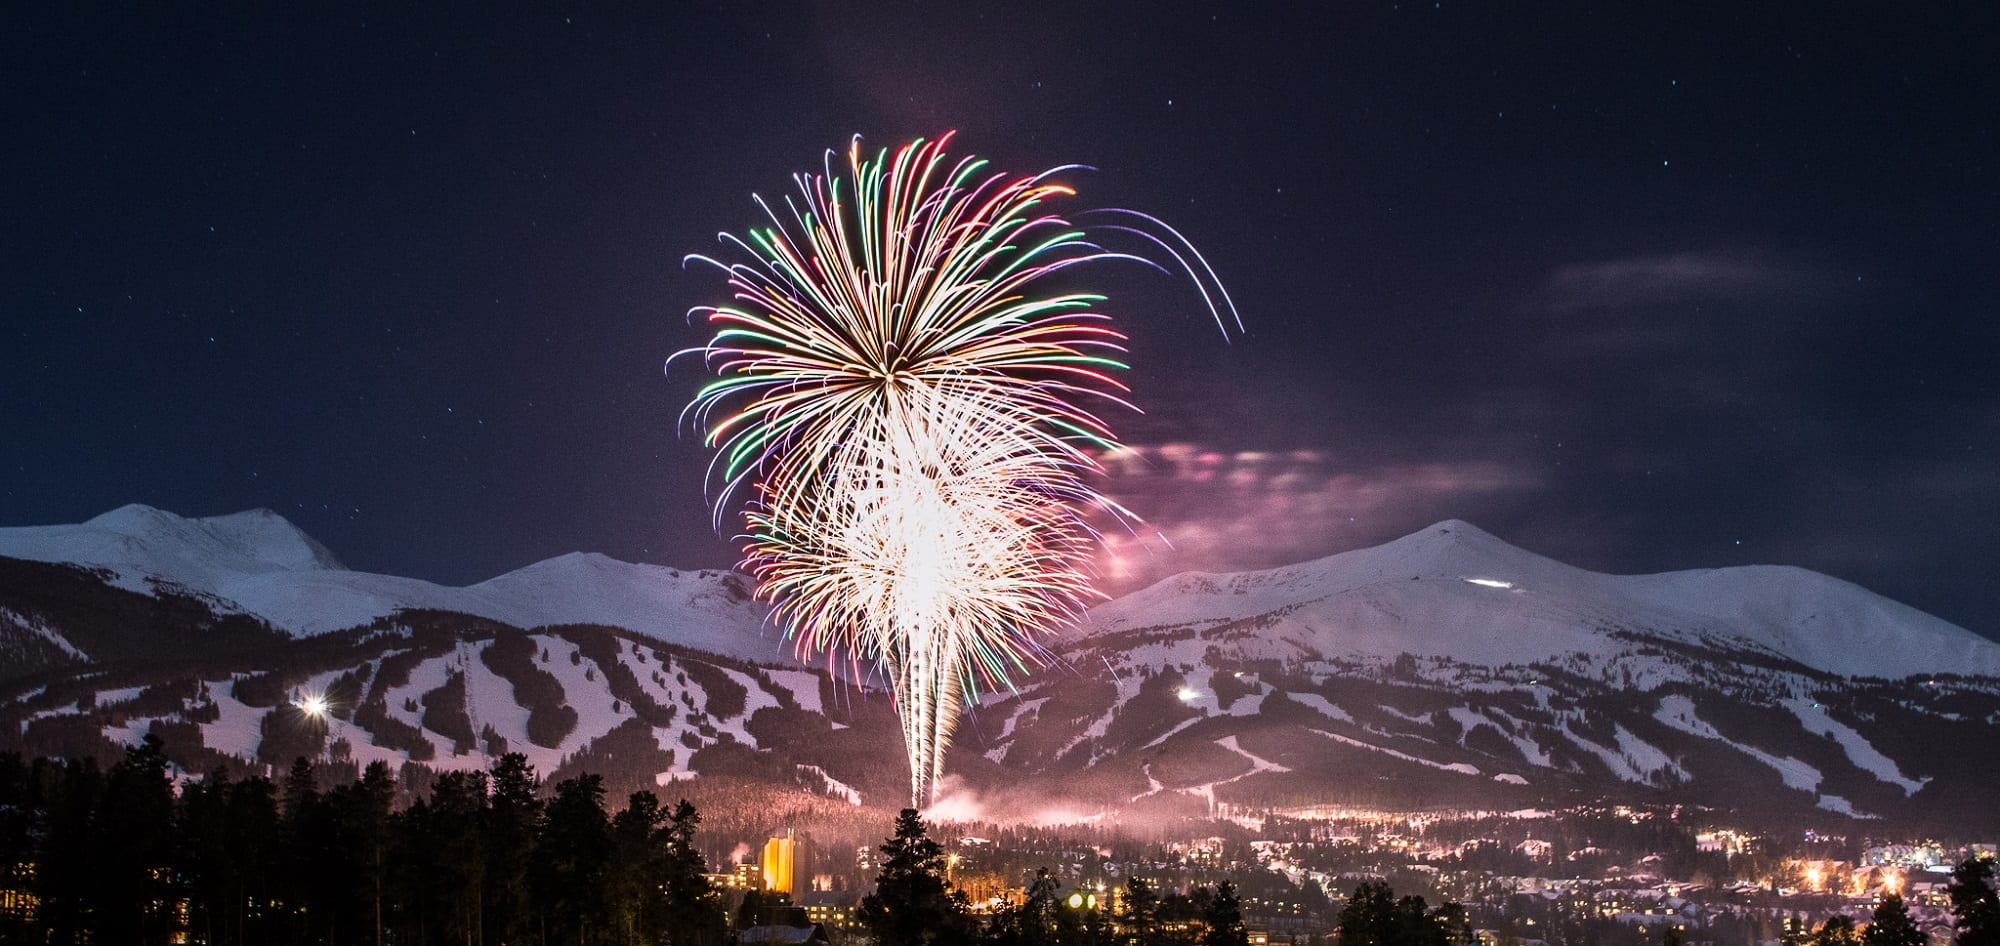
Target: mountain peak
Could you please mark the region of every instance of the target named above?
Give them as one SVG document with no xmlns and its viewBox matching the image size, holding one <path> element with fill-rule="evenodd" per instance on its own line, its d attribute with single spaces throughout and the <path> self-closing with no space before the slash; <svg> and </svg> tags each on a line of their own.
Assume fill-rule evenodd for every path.
<svg viewBox="0 0 2000 946">
<path fill-rule="evenodd" d="M 124 532 L 146 527 L 148 525 L 172 521 L 186 521 L 174 514 L 142 503 L 128 503 L 93 517 L 82 524 L 87 526 Z"/>
<path fill-rule="evenodd" d="M 1432 532 L 1442 534 L 1455 533 L 1470 534 L 1492 538 L 1491 534 L 1466 521 L 1453 518 L 1439 521 L 1419 532 Z"/>
<path fill-rule="evenodd" d="M 209 589 L 218 577 L 231 575 L 341 570 L 345 568 L 329 550 L 282 516 L 265 508 L 206 518 L 189 518 L 139 502 L 113 509 L 79 524 L 0 528 L 0 555 L 33 560 L 69 562 L 110 569 L 126 576 L 125 584 L 142 589 L 148 578 L 159 578 L 191 588 Z"/>
<path fill-rule="evenodd" d="M 1530 554 L 1469 522 L 1457 519 L 1445 519 L 1385 544 L 1385 548 L 1406 544 L 1430 547 L 1469 547 L 1487 551 L 1504 550 L 1519 554 Z"/>
<path fill-rule="evenodd" d="M 232 537 L 240 547 L 256 549 L 258 559 L 296 570 L 345 570 L 346 566 L 328 549 L 284 516 L 268 508 L 260 507 L 229 514 L 195 520 L 221 535 Z"/>
<path fill-rule="evenodd" d="M 1462 520 L 1445 520 L 1386 543 L 1281 568 L 1232 574 L 1186 573 L 1092 609 L 1083 635 L 1143 628 L 1258 627 L 1242 644 L 1260 657 L 1301 658 L 1393 657 L 1404 652 L 1496 666 L 1527 663 L 1577 653 L 1604 655 L 1629 651 L 1614 631 L 1684 642 L 1726 640 L 1734 648 L 1782 655 L 1814 669 L 1844 676 L 1900 677 L 1937 672 L 2000 674 L 2000 647 L 1961 628 L 1828 576 L 1791 566 L 1752 566 L 1622 577 L 1592 572 L 1516 547 Z"/>
</svg>

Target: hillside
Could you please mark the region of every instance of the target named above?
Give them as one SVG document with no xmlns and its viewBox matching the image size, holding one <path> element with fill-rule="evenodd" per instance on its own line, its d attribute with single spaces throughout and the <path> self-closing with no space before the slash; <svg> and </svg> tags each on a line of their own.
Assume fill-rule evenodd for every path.
<svg viewBox="0 0 2000 946">
<path fill-rule="evenodd" d="M 946 810 L 1047 820 L 1256 814 L 1333 806 L 1514 808 L 1589 803 L 1696 804 L 1755 816 L 2000 828 L 1987 791 L 2000 740 L 2000 645 L 1827 576 L 1779 566 L 1625 577 L 1590 573 L 1521 550 L 1464 523 L 1446 522 L 1384 545 L 1261 573 L 1180 576 L 1094 609 L 1086 625 L 1050 644 L 1058 663 L 1029 677 L 1020 691 L 972 708 L 954 746 Z M 751 809 L 784 797 L 820 811 L 901 805 L 907 785 L 896 722 L 883 695 L 802 667 L 783 654 L 739 576 L 638 566 L 594 555 L 566 555 L 463 589 L 349 571 L 304 535 L 261 514 L 189 521 L 128 511 L 71 529 L 0 530 L 0 549 L 96 556 L 73 565 L 0 558 L 0 646 L 17 655 L 12 683 L 0 682 L 0 750 L 108 757 L 150 731 L 161 734 L 184 771 L 281 766 L 300 754 L 344 766 L 381 760 L 412 773 L 487 765 L 500 751 L 524 751 L 543 773 L 603 770 L 617 787 L 716 785 Z M 315 692 L 331 698 L 333 719 L 309 720 L 294 703 Z M 344 615 L 385 611 L 336 629 L 312 602 Z"/>
<path fill-rule="evenodd" d="M 714 652 L 756 660 L 786 660 L 788 652 L 766 609 L 750 600 L 750 584 L 735 573 L 681 570 L 619 561 L 601 555 L 573 553 L 533 564 L 475 585 L 455 588 L 415 579 L 348 570 L 321 545 L 269 509 L 194 520 L 142 505 L 129 505 L 76 525 L 0 528 L 0 556 L 33 561 L 70 563 L 105 572 L 115 587 L 147 594 L 163 592 L 205 599 L 219 612 L 250 615 L 294 636 L 314 635 L 362 625 L 407 609 L 459 612 L 523 627 L 555 623 L 595 623 L 619 626 Z"/>
</svg>

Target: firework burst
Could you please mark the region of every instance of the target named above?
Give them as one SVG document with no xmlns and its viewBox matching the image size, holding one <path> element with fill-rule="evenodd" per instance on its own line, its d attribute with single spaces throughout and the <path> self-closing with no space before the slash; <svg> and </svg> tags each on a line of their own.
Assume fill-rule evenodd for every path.
<svg viewBox="0 0 2000 946">
<path fill-rule="evenodd" d="M 720 481 L 717 522 L 740 501 L 746 526 L 744 564 L 803 655 L 881 667 L 890 681 L 910 757 L 912 798 L 921 805 L 935 785 L 964 699 L 1012 685 L 1016 675 L 1046 661 L 1040 639 L 1075 619 L 1096 595 L 1087 571 L 1096 543 L 1089 516 L 1131 517 L 1089 484 L 1100 471 L 1092 453 L 1117 446 L 1095 409 L 1125 402 L 1123 337 L 1095 307 L 1101 295 L 1043 291 L 1053 274 L 1090 261 L 1142 258 L 1105 250 L 1043 204 L 1074 192 L 1054 179 L 1069 167 L 1024 177 L 991 172 L 982 160 L 947 158 L 949 136 L 865 158 L 855 139 L 843 173 L 801 174 L 781 211 L 761 201 L 770 225 L 725 240 L 745 258 L 734 262 L 696 256 L 726 272 L 734 303 L 700 310 L 716 331 L 700 353 L 718 376 L 690 404 L 718 453 L 710 474 Z M 1149 227 L 1112 226 L 1150 239 L 1195 277 L 1220 324 L 1229 301 L 1197 254 L 1158 220 L 1124 211 Z"/>
</svg>

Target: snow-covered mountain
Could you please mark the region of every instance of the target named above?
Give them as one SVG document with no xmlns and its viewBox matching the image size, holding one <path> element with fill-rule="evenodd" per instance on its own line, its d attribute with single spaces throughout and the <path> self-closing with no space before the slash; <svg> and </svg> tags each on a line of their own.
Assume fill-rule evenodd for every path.
<svg viewBox="0 0 2000 946">
<path fill-rule="evenodd" d="M 766 620 L 769 610 L 750 600 L 748 583 L 732 573 L 682 570 L 620 561 L 596 554 L 573 553 L 533 564 L 475 585 L 460 587 L 346 569 L 330 552 L 277 513 L 262 509 L 194 520 L 135 503 L 76 525 L 0 528 L 0 556 L 36 561 L 69 563 L 110 571 L 114 586 L 149 593 L 162 587 L 209 600 L 220 610 L 251 615 L 293 635 L 312 635 L 360 625 L 410 609 L 455 611 L 526 628 L 557 623 L 594 623 L 630 628 L 657 638 L 721 654 L 766 661 L 787 660 L 781 633 Z"/>
<path fill-rule="evenodd" d="M 0 528 L 0 554 L 29 560 L 86 564 L 116 572 L 120 586 L 143 591 L 149 578 L 161 579 L 191 588 L 205 589 L 265 573 L 345 569 L 330 551 L 281 516 L 265 508 L 193 520 L 141 504 L 130 504 L 105 513 L 80 524 Z"/>
<path fill-rule="evenodd" d="M 1185 574 L 1103 605 L 1057 648 L 1070 673 L 1048 674 L 983 709 L 973 739 L 987 762 L 1065 780 L 1064 794 L 1110 805 L 1308 803 L 1316 794 L 1443 802 L 1512 797 L 1521 803 L 1571 795 L 1675 798 L 1723 806 L 1774 805 L 1872 817 L 1949 808 L 2000 752 L 2000 645 L 1845 582 L 1800 569 L 1766 566 L 1626 577 L 1590 573 L 1516 548 L 1464 522 L 1446 521 L 1384 545 L 1280 569 L 1228 575 Z"/>
<path fill-rule="evenodd" d="M 1204 627 L 1259 620 L 1259 632 L 1231 650 L 1242 658 L 1294 659 L 1420 655 L 1490 666 L 1530 663 L 1572 653 L 1602 656 L 1631 648 L 1612 631 L 1633 629 L 1686 644 L 1759 653 L 1841 676 L 1903 677 L 1931 673 L 2000 674 L 2000 644 L 1846 582 L 1807 570 L 1781 566 L 1756 566 L 1623 577 L 1589 572 L 1516 548 L 1469 524 L 1451 519 L 1385 544 L 1279 569 L 1226 575 L 1183 574 L 1093 609 L 1082 637 L 1145 627 Z"/>
<path fill-rule="evenodd" d="M 1652 801 L 1835 817 L 1884 817 L 2000 828 L 1988 785 L 2000 747 L 2000 645 L 1844 582 L 1791 567 L 1755 567 L 1636 576 L 1593 574 L 1516 548 L 1463 522 L 1447 521 L 1381 546 L 1260 573 L 1179 576 L 1094 609 L 1085 625 L 1050 643 L 1056 660 L 1011 693 L 970 709 L 947 768 L 987 812 L 1065 817 L 1310 809 L 1331 804 L 1415 807 Z M 194 520 L 132 506 L 75 526 L 0 529 L 0 656 L 17 655 L 0 681 L 0 750 L 101 755 L 156 731 L 187 769 L 282 762 L 297 753 L 450 769 L 484 765 L 500 751 L 525 751 L 543 772 L 596 766 L 635 786 L 693 778 L 815 796 L 827 804 L 900 805 L 905 785 L 899 732 L 885 699 L 796 664 L 739 575 L 667 569 L 572 553 L 463 588 L 351 571 L 282 518 L 265 511 Z M 339 720 L 327 734 L 301 727 L 293 696 L 334 693 Z"/>
</svg>

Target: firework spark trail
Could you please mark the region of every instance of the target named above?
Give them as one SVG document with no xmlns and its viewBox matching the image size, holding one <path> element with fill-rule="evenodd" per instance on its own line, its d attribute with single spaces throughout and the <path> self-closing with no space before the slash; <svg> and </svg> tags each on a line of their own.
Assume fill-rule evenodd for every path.
<svg viewBox="0 0 2000 946">
<path fill-rule="evenodd" d="M 1135 518 L 1088 484 L 1101 471 L 1091 452 L 1118 446 L 1092 404 L 1124 405 L 1122 335 L 1092 309 L 1103 297 L 1075 292 L 1036 294 L 1047 277 L 1084 263 L 1137 257 L 1104 249 L 1042 204 L 1074 192 L 1052 179 L 1066 167 L 1026 177 L 992 172 L 977 158 L 947 159 L 949 136 L 864 158 L 858 137 L 848 149 L 846 173 L 801 174 L 782 212 L 760 199 L 770 226 L 722 239 L 748 261 L 689 257 L 723 269 L 734 296 L 732 305 L 697 309 L 716 329 L 701 355 L 718 376 L 688 406 L 717 450 L 710 477 L 720 480 L 716 517 L 743 496 L 744 563 L 802 655 L 887 669 L 909 754 L 913 798 L 920 806 L 934 786 L 965 698 L 1012 687 L 1016 674 L 1046 662 L 1040 639 L 1076 619 L 1097 594 L 1087 571 L 1097 541 L 1087 517 Z M 1172 229 L 1158 224 L 1175 242 L 1126 225 L 1170 254 L 1198 284 L 1219 326 L 1236 312 L 1205 261 Z"/>
</svg>

